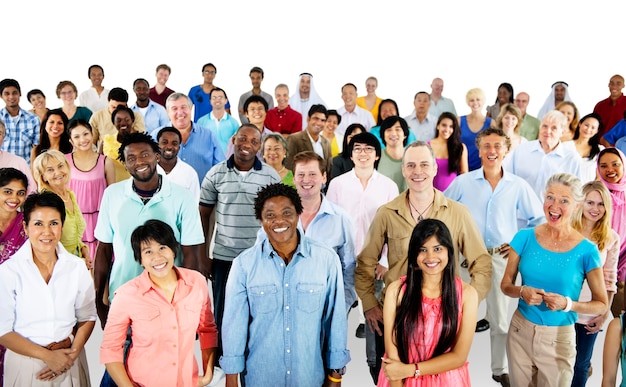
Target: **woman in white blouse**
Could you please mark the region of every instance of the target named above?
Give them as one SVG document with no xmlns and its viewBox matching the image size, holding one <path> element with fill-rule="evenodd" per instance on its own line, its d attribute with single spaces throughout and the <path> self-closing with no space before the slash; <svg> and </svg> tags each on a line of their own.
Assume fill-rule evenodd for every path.
<svg viewBox="0 0 626 387">
<path fill-rule="evenodd" d="M 28 239 L 12 258 L 0 266 L 0 345 L 6 346 L 4 386 L 90 386 L 83 347 L 91 334 L 96 320 L 95 296 L 92 279 L 83 261 L 79 258 L 67 252 L 59 242 L 65 217 L 64 201 L 52 191 L 32 194 L 24 202 L 24 226 Z"/>
</svg>

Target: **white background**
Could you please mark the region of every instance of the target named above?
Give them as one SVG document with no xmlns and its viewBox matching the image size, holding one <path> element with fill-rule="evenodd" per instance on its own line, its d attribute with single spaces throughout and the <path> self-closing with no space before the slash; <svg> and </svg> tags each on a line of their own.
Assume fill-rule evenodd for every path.
<svg viewBox="0 0 626 387">
<path fill-rule="evenodd" d="M 191 87 L 202 82 L 201 70 L 204 63 L 213 62 L 217 68 L 216 85 L 226 90 L 233 104 L 237 103 L 240 95 L 251 88 L 248 74 L 251 67 L 260 65 L 266 72 L 263 89 L 271 93 L 277 83 L 286 83 L 293 94 L 300 72 L 312 72 L 317 90 L 331 109 L 341 106 L 340 87 L 347 82 L 356 83 L 360 95 L 365 93 L 364 80 L 372 74 L 379 79 L 378 96 L 398 101 L 401 116 L 411 114 L 414 93 L 421 90 L 429 91 L 432 79 L 439 76 L 445 80 L 444 96 L 454 99 L 459 114 L 469 113 L 464 94 L 472 87 L 483 87 L 489 104 L 494 103 L 499 83 L 510 82 L 516 92 L 525 91 L 531 95 L 529 113 L 536 115 L 556 80 L 568 81 L 570 95 L 583 115 L 591 111 L 596 102 L 608 96 L 608 80 L 614 73 L 625 73 L 623 34 L 625 3 L 617 0 L 588 2 L 554 1 L 408 1 L 384 0 L 340 1 L 318 0 L 313 2 L 268 0 L 198 1 L 183 0 L 129 1 L 52 1 L 6 1 L 1 5 L 3 42 L 0 76 L 17 79 L 21 83 L 23 96 L 22 107 L 31 108 L 25 97 L 27 90 L 41 88 L 48 98 L 49 108 L 62 105 L 55 94 L 57 82 L 67 79 L 73 81 L 81 92 L 91 85 L 87 77 L 87 66 L 96 63 L 105 68 L 104 84 L 108 89 L 118 86 L 128 89 L 133 102 L 132 81 L 141 76 L 153 84 L 156 65 L 166 63 L 173 68 L 168 87 L 187 93 Z"/>
<path fill-rule="evenodd" d="M 624 18 L 626 7 L 624 1 L 461 1 L 364 0 L 360 1 L 227 1 L 178 0 L 136 1 L 44 1 L 6 0 L 0 3 L 2 43 L 0 78 L 16 78 L 22 86 L 22 108 L 31 108 L 25 97 L 28 90 L 38 88 L 45 92 L 50 109 L 61 105 L 54 92 L 60 80 L 73 80 L 80 92 L 91 86 L 87 76 L 87 66 L 97 63 L 105 69 L 104 87 L 122 87 L 128 90 L 133 103 L 132 80 L 144 77 L 153 85 L 156 65 L 166 63 L 173 68 L 168 87 L 186 93 L 191 87 L 202 82 L 201 69 L 205 62 L 215 63 L 218 72 L 214 83 L 226 90 L 234 107 L 242 93 L 250 89 L 248 73 L 252 66 L 261 66 L 266 74 L 262 88 L 272 94 L 276 83 L 286 83 L 293 93 L 300 72 L 312 72 L 317 90 L 331 109 L 341 106 L 340 87 L 347 82 L 356 83 L 362 96 L 366 77 L 373 75 L 379 79 L 378 96 L 398 101 L 402 117 L 411 113 L 414 93 L 421 90 L 429 91 L 432 79 L 439 76 L 445 80 L 444 96 L 454 99 L 459 115 L 469 113 L 464 94 L 471 88 L 480 87 L 485 91 L 488 105 L 495 101 L 498 84 L 510 82 L 516 92 L 525 91 L 531 95 L 529 113 L 535 116 L 550 92 L 551 83 L 561 80 L 568 82 L 570 95 L 582 114 L 590 113 L 596 102 L 608 96 L 608 80 L 615 72 L 625 75 Z M 488 333 L 477 334 L 470 358 L 472 379 L 475 386 L 496 385 L 490 380 Z M 344 386 L 368 385 L 369 377 L 364 364 L 363 341 L 352 338 L 357 321 L 353 312 L 349 331 L 352 360 Z M 97 365 L 97 349 L 100 336 L 97 330 L 89 344 L 93 379 L 98 380 L 102 370 Z M 593 387 L 600 384 L 602 335 L 595 345 Z M 483 316 L 484 302 L 478 316 Z"/>
</svg>

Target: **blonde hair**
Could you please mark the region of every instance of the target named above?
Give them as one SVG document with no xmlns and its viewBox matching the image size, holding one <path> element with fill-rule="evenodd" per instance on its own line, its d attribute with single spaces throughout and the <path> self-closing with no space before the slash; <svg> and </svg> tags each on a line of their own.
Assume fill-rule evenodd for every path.
<svg viewBox="0 0 626 387">
<path fill-rule="evenodd" d="M 574 111 L 574 115 L 572 120 L 567 129 L 571 131 L 573 133 L 575 132 L 579 122 L 580 117 L 579 112 L 576 106 L 573 102 L 569 101 L 563 101 L 556 105 L 555 110 L 561 111 L 559 109 L 565 106 L 570 106 Z"/>
<path fill-rule="evenodd" d="M 518 107 L 511 103 L 507 103 L 501 107 L 500 111 L 495 121 L 495 127 L 502 129 L 502 119 L 506 114 L 510 114 L 516 117 L 518 121 L 516 126 L 514 129 L 514 134 L 519 134 L 519 129 L 523 122 L 522 112 Z"/>
<path fill-rule="evenodd" d="M 609 233 L 611 229 L 612 207 L 612 202 L 610 193 L 606 187 L 602 182 L 596 180 L 587 183 L 582 187 L 582 192 L 585 199 L 590 192 L 595 191 L 599 193 L 602 199 L 605 210 L 604 215 L 595 223 L 591 233 L 590 240 L 597 244 L 599 250 L 603 251 L 609 241 Z M 581 233 L 583 224 L 583 206 L 579 206 L 574 215 L 572 222 L 572 227 Z"/>
<path fill-rule="evenodd" d="M 474 88 L 469 90 L 466 94 L 466 103 L 469 104 L 470 99 L 474 98 L 478 98 L 479 99 L 484 103 L 486 98 L 483 90 L 479 88 Z"/>
<path fill-rule="evenodd" d="M 70 177 L 70 166 L 64 154 L 57 150 L 49 149 L 37 156 L 33 162 L 33 171 L 34 177 L 38 185 L 40 191 L 46 190 L 53 191 L 48 182 L 43 179 L 43 176 L 45 169 L 46 164 L 51 160 L 60 163 L 64 163 L 68 170 L 68 181 Z"/>
</svg>

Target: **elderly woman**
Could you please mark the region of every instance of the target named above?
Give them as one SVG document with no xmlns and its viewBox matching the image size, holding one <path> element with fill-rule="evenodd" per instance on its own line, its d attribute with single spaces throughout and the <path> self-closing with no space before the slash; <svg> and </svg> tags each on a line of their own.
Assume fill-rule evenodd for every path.
<svg viewBox="0 0 626 387">
<path fill-rule="evenodd" d="M 285 167 L 284 163 L 287 157 L 287 143 L 284 137 L 278 133 L 273 133 L 265 136 L 262 143 L 263 160 L 278 172 L 283 183 L 284 184 L 295 188 L 293 180 L 293 172 Z"/>
<path fill-rule="evenodd" d="M 570 173 L 580 178 L 581 170 L 581 159 L 572 143 L 563 144 L 560 140 L 563 132 L 567 127 L 567 118 L 560 111 L 552 110 L 545 115 L 541 121 L 538 139 L 520 144 L 515 151 L 507 156 L 503 165 L 506 170 L 526 180 L 541 199 L 544 195 L 545 184 L 553 174 L 561 172 Z"/>
<path fill-rule="evenodd" d="M 96 318 L 95 295 L 92 278 L 81 260 L 66 251 L 60 243 L 62 229 L 65 219 L 65 207 L 61 198 L 53 192 L 46 192 L 30 194 L 23 206 L 24 226 L 28 239 L 12 258 L 0 266 L 0 345 L 7 348 L 5 360 L 4 386 L 89 386 L 89 377 L 84 355 L 83 348 L 94 327 Z"/>
<path fill-rule="evenodd" d="M 63 200 L 65 213 L 64 219 L 63 232 L 61 238 L 61 243 L 68 252 L 84 259 L 85 263 L 90 270 L 93 267 L 89 249 L 86 244 L 82 242 L 82 238 L 86 225 L 84 218 L 78 204 L 75 193 L 69 188 L 70 174 L 70 167 L 65 155 L 58 151 L 54 150 L 49 150 L 37 156 L 33 164 L 34 175 L 39 187 L 39 191 L 49 191 L 55 193 Z"/>
<path fill-rule="evenodd" d="M 112 303 L 103 335 L 100 353 L 100 360 L 118 386 L 204 386 L 211 382 L 217 339 L 217 331 L 212 312 L 206 279 L 197 271 L 174 267 L 174 259 L 179 246 L 170 225 L 158 220 L 149 220 L 133 231 L 130 237 L 134 259 L 145 268 L 143 273 L 119 288 Z M 198 365 L 194 355 L 196 332 L 199 337 L 203 363 L 203 376 L 198 377 Z M 132 342 L 126 363 L 124 361 L 124 345 L 129 329 Z"/>
<path fill-rule="evenodd" d="M 512 386 L 571 386 L 576 353 L 574 324 L 578 313 L 597 315 L 605 313 L 609 309 L 600 255 L 597 246 L 572 227 L 572 217 L 584 199 L 580 180 L 572 174 L 560 173 L 550 177 L 546 185 L 543 208 L 547 222 L 533 228 L 523 229 L 516 234 L 511 242 L 507 266 L 501 284 L 502 291 L 511 298 L 519 298 L 518 307 L 511 320 L 507 340 L 507 354 L 509 358 L 510 381 Z M 591 291 L 591 300 L 583 302 L 578 299 L 585 278 Z M 518 272 L 521 276 L 521 286 L 516 285 Z"/>
</svg>

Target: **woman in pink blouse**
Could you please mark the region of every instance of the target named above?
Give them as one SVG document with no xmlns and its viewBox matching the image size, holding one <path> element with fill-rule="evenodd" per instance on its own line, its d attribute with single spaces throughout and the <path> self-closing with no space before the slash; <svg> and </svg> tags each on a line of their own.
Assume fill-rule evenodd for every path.
<svg viewBox="0 0 626 387">
<path fill-rule="evenodd" d="M 207 280 L 198 272 L 174 266 L 174 258 L 179 247 L 171 227 L 160 220 L 150 220 L 132 232 L 131 241 L 135 260 L 144 267 L 144 272 L 118 289 L 113 300 L 104 331 L 100 354 L 107 371 L 118 386 L 204 386 L 211 382 L 217 344 L 217 331 L 208 294 Z M 204 375 L 199 377 L 197 362 L 194 356 L 194 344 L 197 332 L 199 337 Z M 132 343 L 124 363 L 124 344 L 129 327 Z"/>
</svg>

